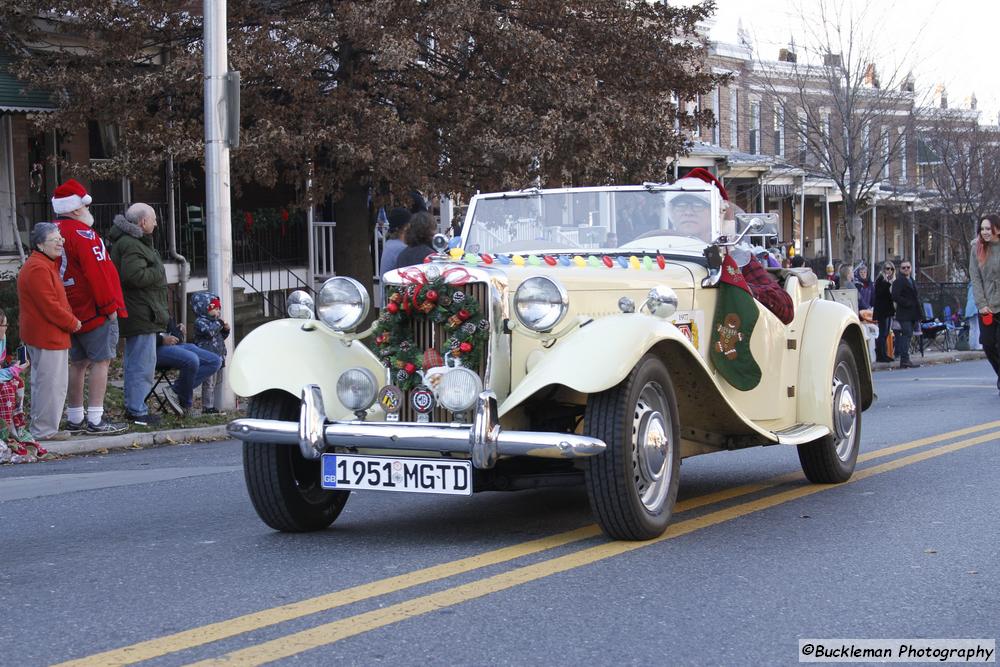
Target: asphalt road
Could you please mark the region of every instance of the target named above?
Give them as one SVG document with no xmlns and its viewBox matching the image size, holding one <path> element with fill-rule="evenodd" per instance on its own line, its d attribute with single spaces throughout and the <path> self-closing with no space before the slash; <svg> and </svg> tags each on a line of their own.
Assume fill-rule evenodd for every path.
<svg viewBox="0 0 1000 667">
<path fill-rule="evenodd" d="M 663 539 L 649 543 L 612 543 L 595 531 L 583 491 L 563 490 L 479 494 L 470 498 L 371 493 L 354 495 L 332 529 L 307 535 L 276 534 L 258 520 L 244 489 L 238 442 L 183 445 L 0 468 L 0 610 L 0 665 L 43 665 L 82 658 L 80 664 L 181 665 L 212 659 L 228 665 L 279 661 L 307 665 L 364 665 L 797 664 L 799 638 L 997 638 L 1000 594 L 1000 492 L 1000 399 L 985 360 L 875 374 L 879 402 L 864 415 L 862 455 L 853 481 L 839 486 L 812 486 L 803 480 L 794 448 L 773 447 L 715 454 L 684 461 L 676 521 Z"/>
</svg>

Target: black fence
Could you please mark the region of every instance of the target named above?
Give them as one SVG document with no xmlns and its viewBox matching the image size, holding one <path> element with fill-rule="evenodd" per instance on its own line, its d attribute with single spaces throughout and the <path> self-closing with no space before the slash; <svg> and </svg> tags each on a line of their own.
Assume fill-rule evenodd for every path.
<svg viewBox="0 0 1000 667">
<path fill-rule="evenodd" d="M 234 270 L 241 271 L 259 270 L 280 266 L 300 266 L 305 264 L 308 252 L 307 228 L 304 214 L 300 212 L 289 212 L 283 209 L 260 209 L 252 211 L 233 211 L 232 228 Z M 189 261 L 194 274 L 203 274 L 207 268 L 207 236 L 203 206 L 191 205 L 178 212 L 176 229 L 177 251 Z M 94 228 L 106 241 L 115 215 L 123 213 L 129 205 L 122 203 L 92 203 L 89 208 L 95 219 Z M 54 217 L 49 204 L 36 202 L 20 204 L 20 218 L 22 226 L 28 228 L 36 222 L 50 220 Z M 166 203 L 150 203 L 158 215 L 159 227 L 154 236 L 154 245 L 164 259 L 168 257 L 167 227 L 165 223 L 167 210 Z"/>
</svg>

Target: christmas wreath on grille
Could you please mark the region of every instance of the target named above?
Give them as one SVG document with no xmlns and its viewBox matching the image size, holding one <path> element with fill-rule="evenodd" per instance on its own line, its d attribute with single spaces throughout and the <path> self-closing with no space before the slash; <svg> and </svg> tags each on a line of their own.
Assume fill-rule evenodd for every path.
<svg viewBox="0 0 1000 667">
<path fill-rule="evenodd" d="M 392 379 L 404 392 L 421 384 L 421 377 L 418 371 L 444 365 L 442 353 L 449 353 L 464 366 L 474 368 L 480 361 L 489 332 L 489 324 L 477 299 L 465 293 L 462 288 L 471 276 L 462 269 L 450 269 L 432 279 L 419 270 L 410 269 L 399 272 L 407 285 L 386 287 L 387 304 L 379 318 L 374 334 L 376 352 L 384 364 L 393 372 Z M 444 326 L 445 339 L 442 350 L 418 349 L 411 340 L 414 321 L 428 321 Z M 448 275 L 455 271 L 462 273 L 448 282 Z"/>
</svg>

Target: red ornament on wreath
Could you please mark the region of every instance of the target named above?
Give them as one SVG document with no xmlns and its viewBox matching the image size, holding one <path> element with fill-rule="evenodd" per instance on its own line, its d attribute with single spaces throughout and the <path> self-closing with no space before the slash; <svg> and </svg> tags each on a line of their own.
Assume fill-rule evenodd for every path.
<svg viewBox="0 0 1000 667">
<path fill-rule="evenodd" d="M 489 334 L 489 327 L 478 326 L 481 321 L 485 322 L 482 306 L 477 299 L 458 288 L 458 283 L 449 283 L 447 279 L 438 276 L 431 278 L 422 273 L 402 276 L 407 283 L 400 286 L 387 285 L 387 304 L 374 332 L 374 341 L 383 364 L 393 370 L 395 383 L 404 391 L 411 391 L 422 381 L 417 372 L 421 368 L 431 368 L 445 365 L 442 353 L 450 352 L 459 363 L 470 367 L 477 364 Z M 421 351 L 414 348 L 410 339 L 415 334 L 414 327 L 441 326 L 442 346 L 440 350 L 428 348 Z"/>
</svg>

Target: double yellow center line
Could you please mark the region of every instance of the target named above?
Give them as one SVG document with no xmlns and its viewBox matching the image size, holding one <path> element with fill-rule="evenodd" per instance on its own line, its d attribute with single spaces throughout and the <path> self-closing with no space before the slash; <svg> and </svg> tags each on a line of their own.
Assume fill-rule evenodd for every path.
<svg viewBox="0 0 1000 667">
<path fill-rule="evenodd" d="M 607 542 L 382 608 L 321 625 L 196 664 L 201 665 L 259 665 L 290 656 L 401 621 L 668 540 L 736 518 L 836 487 L 827 485 L 811 485 L 794 488 L 672 524 L 663 536 L 646 542 Z M 67 662 L 61 665 L 127 665 L 196 647 L 252 631 L 487 567 L 599 536 L 601 532 L 595 524 L 578 529 L 530 541 L 357 586 L 294 603 L 268 609 Z M 855 471 L 849 483 L 999 438 L 998 430 Z M 675 514 L 759 492 L 803 479 L 799 472 L 774 477 L 765 483 L 746 485 L 677 502 Z M 885 448 L 858 456 L 859 463 L 866 462 L 975 433 L 1000 428 L 1000 420 Z"/>
</svg>

